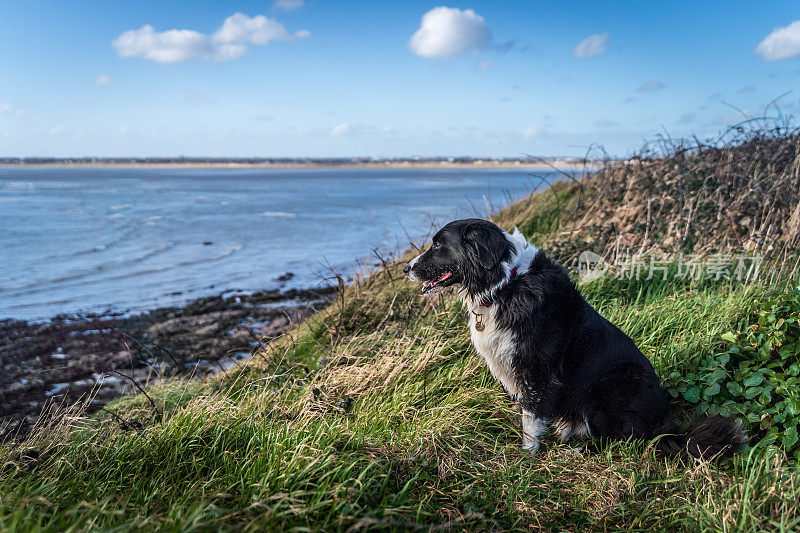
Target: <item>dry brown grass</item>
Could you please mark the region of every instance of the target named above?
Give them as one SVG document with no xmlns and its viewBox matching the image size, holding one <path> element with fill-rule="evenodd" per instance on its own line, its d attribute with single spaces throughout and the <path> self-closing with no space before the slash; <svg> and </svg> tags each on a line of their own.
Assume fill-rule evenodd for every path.
<svg viewBox="0 0 800 533">
<path fill-rule="evenodd" d="M 555 195 L 562 205 L 558 234 L 547 235 L 546 243 L 561 259 L 571 259 L 582 250 L 591 249 L 613 260 L 621 252 L 643 252 L 702 254 L 719 251 L 757 253 L 780 261 L 800 246 L 800 132 L 782 126 L 765 129 L 740 126 L 732 129 L 723 142 L 705 143 L 696 141 L 662 139 L 657 145 L 647 145 L 639 154 L 624 161 L 609 161 L 599 170 L 580 180 L 568 181 L 507 209 L 498 218 L 502 224 L 526 226 L 532 233 L 540 233 L 530 222 Z"/>
</svg>

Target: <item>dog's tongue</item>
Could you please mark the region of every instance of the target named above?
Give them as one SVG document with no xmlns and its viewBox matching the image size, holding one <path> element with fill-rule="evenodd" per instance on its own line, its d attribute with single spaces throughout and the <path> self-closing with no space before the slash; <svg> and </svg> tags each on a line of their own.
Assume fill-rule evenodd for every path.
<svg viewBox="0 0 800 533">
<path fill-rule="evenodd" d="M 451 272 L 447 272 L 443 274 L 437 279 L 425 282 L 423 285 L 423 290 L 431 289 L 439 283 L 449 278 L 452 274 Z"/>
</svg>

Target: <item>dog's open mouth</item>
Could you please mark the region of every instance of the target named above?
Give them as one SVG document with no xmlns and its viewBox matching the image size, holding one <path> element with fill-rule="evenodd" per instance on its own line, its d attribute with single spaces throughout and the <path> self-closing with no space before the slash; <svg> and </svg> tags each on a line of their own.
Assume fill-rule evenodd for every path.
<svg viewBox="0 0 800 533">
<path fill-rule="evenodd" d="M 439 278 L 435 280 L 427 281 L 423 284 L 422 289 L 423 294 L 428 294 L 435 290 L 442 283 L 452 276 L 452 272 L 446 272 L 439 277 Z"/>
</svg>

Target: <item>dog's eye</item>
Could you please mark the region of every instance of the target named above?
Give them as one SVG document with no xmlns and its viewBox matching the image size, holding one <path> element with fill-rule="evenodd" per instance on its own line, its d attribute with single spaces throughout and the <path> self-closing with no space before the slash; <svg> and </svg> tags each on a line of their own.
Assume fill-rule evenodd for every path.
<svg viewBox="0 0 800 533">
<path fill-rule="evenodd" d="M 439 242 L 433 242 L 432 247 L 435 249 L 437 249 L 441 248 L 441 243 Z"/>
</svg>

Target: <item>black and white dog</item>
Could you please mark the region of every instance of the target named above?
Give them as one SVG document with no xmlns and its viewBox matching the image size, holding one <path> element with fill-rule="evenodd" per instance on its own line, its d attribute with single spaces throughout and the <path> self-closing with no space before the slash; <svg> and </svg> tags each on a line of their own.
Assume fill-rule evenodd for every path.
<svg viewBox="0 0 800 533">
<path fill-rule="evenodd" d="M 651 438 L 662 434 L 658 447 L 666 453 L 686 452 L 695 456 L 724 456 L 732 453 L 746 440 L 738 426 L 726 418 L 713 417 L 687 428 L 680 428 L 668 420 L 668 401 L 651 364 L 627 335 L 603 317 L 584 300 L 563 268 L 550 260 L 516 229 L 509 234 L 490 222 L 478 218 L 450 222 L 434 236 L 431 247 L 406 265 L 403 270 L 412 281 L 423 282 L 422 293 L 431 294 L 451 285 L 459 285 L 459 294 L 468 311 L 472 343 L 506 391 L 522 408 L 523 448 L 536 452 L 542 435 L 550 424 L 558 437 L 565 441 L 574 437 L 593 437 L 602 439 Z"/>
</svg>

